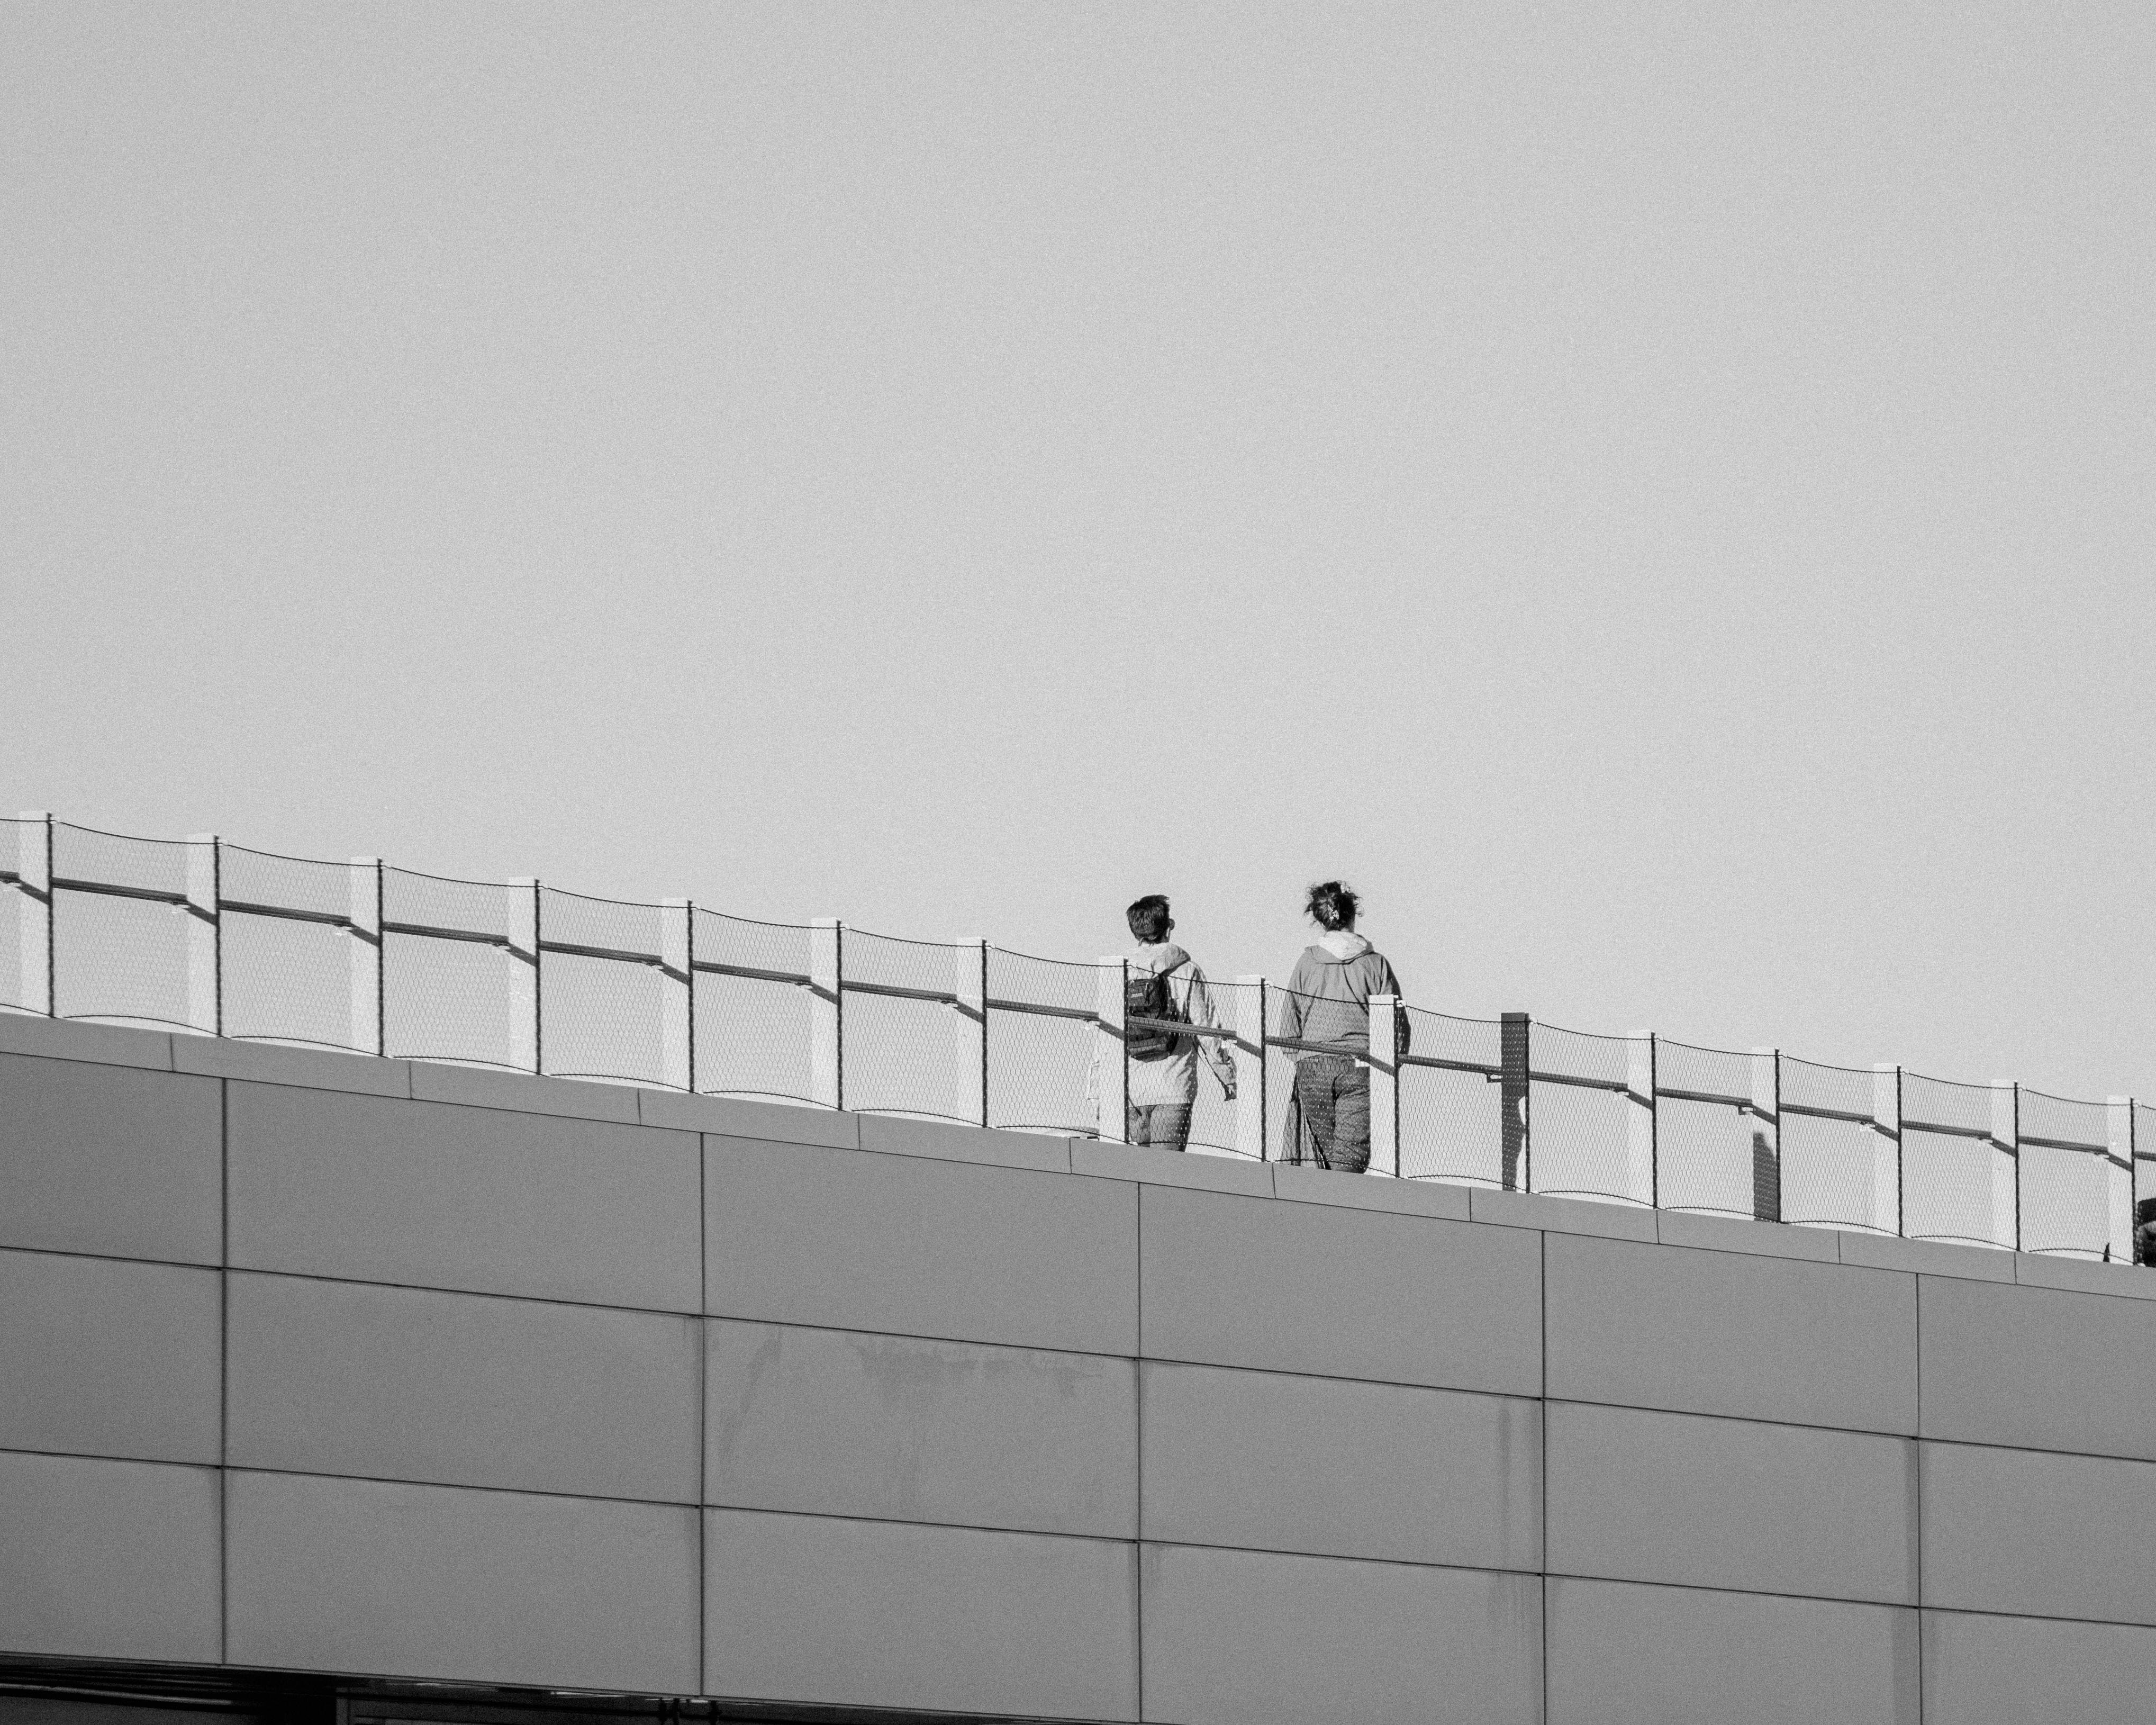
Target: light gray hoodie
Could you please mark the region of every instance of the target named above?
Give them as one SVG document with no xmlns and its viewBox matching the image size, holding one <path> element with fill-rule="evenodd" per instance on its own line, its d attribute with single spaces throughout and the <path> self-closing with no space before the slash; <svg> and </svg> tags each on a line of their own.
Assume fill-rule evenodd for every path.
<svg viewBox="0 0 2156 1725">
<path fill-rule="evenodd" d="M 1347 930 L 1327 933 L 1300 957 L 1287 983 L 1278 1034 L 1296 1040 L 1322 1044 L 1343 1054 L 1367 1053 L 1368 1047 L 1368 1001 L 1372 995 L 1400 993 L 1399 983 L 1389 963 L 1363 937 Z M 1306 1051 L 1297 1050 L 1294 1057 L 1300 1060 Z"/>
</svg>

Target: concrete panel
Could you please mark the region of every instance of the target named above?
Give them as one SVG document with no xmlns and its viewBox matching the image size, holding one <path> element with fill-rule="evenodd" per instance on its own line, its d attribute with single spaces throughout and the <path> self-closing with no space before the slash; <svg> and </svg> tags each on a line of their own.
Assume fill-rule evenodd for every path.
<svg viewBox="0 0 2156 1725">
<path fill-rule="evenodd" d="M 1540 1568 L 1542 1495 L 1540 1406 L 1533 1401 L 1399 1385 L 1148 1362 L 1142 1363 L 1143 1538 L 1186 1543 L 1502 1569 Z"/>
<path fill-rule="evenodd" d="M 537 1115 L 233 1082 L 228 1087 L 231 1261 L 239 1267 L 685 1312 L 696 1311 L 700 1297 L 698 1142 L 694 1135 Z"/>
<path fill-rule="evenodd" d="M 1271 1170 L 1276 1197 L 1283 1199 L 1416 1215 L 1435 1216 L 1463 1221 L 1471 1219 L 1469 1188 L 1422 1178 L 1399 1179 L 1350 1174 L 1306 1164 L 1272 1164 Z"/>
<path fill-rule="evenodd" d="M 1591 1199 L 1475 1188 L 1471 1189 L 1471 1215 L 1476 1221 L 1491 1224 L 1645 1241 L 1657 1238 L 1656 1212 L 1644 1206 Z"/>
<path fill-rule="evenodd" d="M 707 1137 L 708 1310 L 715 1315 L 1043 1348 L 1127 1354 L 1136 1351 L 1137 1296 L 1136 1188 L 1122 1183 L 819 1147 L 766 1144 Z"/>
<path fill-rule="evenodd" d="M 1921 1725 L 1917 1613 L 1907 1608 L 1571 1579 L 1550 1580 L 1547 1725 Z"/>
<path fill-rule="evenodd" d="M 1071 1171 L 1084 1175 L 1194 1189 L 1269 1199 L 1274 1195 L 1271 1166 L 1219 1155 L 1183 1153 L 1155 1147 L 1086 1139 L 1070 1140 Z"/>
<path fill-rule="evenodd" d="M 2151 1716 L 2152 1673 L 2156 1671 L 2156 1629 L 1927 1611 L 1923 1615 L 1925 1725 L 2086 1725 L 2086 1722 L 2144 1721 Z"/>
<path fill-rule="evenodd" d="M 219 1458 L 220 1278 L 215 1270 L 0 1250 L 0 1447 L 213 1465 Z"/>
<path fill-rule="evenodd" d="M 0 1648 L 19 1653 L 213 1663 L 219 1656 L 218 1476 L 210 1469 L 0 1452 Z"/>
<path fill-rule="evenodd" d="M 173 1067 L 171 1033 L 54 1019 L 10 1011 L 0 1011 L 0 1052 L 170 1071 Z"/>
<path fill-rule="evenodd" d="M 1136 1368 L 1130 1360 L 841 1331 L 708 1320 L 706 1498 L 729 1507 L 1132 1538 L 1137 1525 Z"/>
<path fill-rule="evenodd" d="M 637 1091 L 625 1086 L 462 1066 L 429 1061 L 412 1062 L 412 1096 L 418 1100 L 629 1125 L 641 1123 Z"/>
<path fill-rule="evenodd" d="M 2092 1294 L 1927 1278 L 1922 1291 L 1923 1435 L 1929 1437 L 2156 1460 L 2156 1325 L 2141 1302 Z"/>
<path fill-rule="evenodd" d="M 686 1507 L 234 1471 L 228 1477 L 228 1656 L 234 1663 L 367 1674 L 680 1693 L 694 1692 L 698 1675 L 696 1512 Z"/>
<path fill-rule="evenodd" d="M 1548 1237 L 1548 1394 L 1558 1398 L 1891 1433 L 1913 1433 L 1917 1417 L 1915 1277 L 1869 1269 L 1555 1235 Z"/>
<path fill-rule="evenodd" d="M 0 1245 L 208 1264 L 219 1261 L 222 1228 L 221 1101 L 216 1081 L 129 1067 L 0 1055 Z"/>
<path fill-rule="evenodd" d="M 2016 1281 L 2023 1286 L 2042 1286 L 2144 1300 L 2156 1300 L 2156 1275 L 2151 1275 L 2146 1266 L 2086 1260 L 2035 1253 L 2017 1254 L 2015 1267 Z"/>
<path fill-rule="evenodd" d="M 1924 1603 L 1927 1606 L 2156 1625 L 2156 1573 L 2148 1560 L 2156 1544 L 2156 1463 L 1958 1445 L 1927 1444 L 1923 1463 Z"/>
<path fill-rule="evenodd" d="M 318 1049 L 304 1049 L 214 1036 L 182 1034 L 172 1038 L 174 1070 L 217 1077 L 407 1098 L 412 1095 L 411 1062 Z"/>
<path fill-rule="evenodd" d="M 693 1503 L 698 1489 L 699 1378 L 697 1319 L 666 1314 L 235 1273 L 229 1291 L 229 1459 L 234 1466 Z"/>
<path fill-rule="evenodd" d="M 1134 1548 L 1126 1543 L 715 1509 L 706 1516 L 706 1693 L 723 1697 L 1106 1720 L 1137 1718 L 1137 1681 Z"/>
<path fill-rule="evenodd" d="M 1541 1718 L 1541 1581 L 1534 1576 L 1177 1546 L 1142 1547 L 1145 1718 L 1180 1725 L 1304 1725 L 1317 1719 L 1428 1725 L 1532 1725 Z"/>
<path fill-rule="evenodd" d="M 1149 1186 L 1142 1190 L 1143 1349 L 1148 1356 L 1199 1363 L 1532 1395 L 1541 1389 L 1540 1236 L 1533 1232 L 1298 1203 L 1268 1202 Z"/>
<path fill-rule="evenodd" d="M 1859 1265 L 1943 1276 L 2013 1283 L 2015 1280 L 2015 1254 L 2005 1250 L 1944 1241 L 1907 1240 L 1857 1231 L 1839 1232 L 1840 1258 L 1844 1264 Z"/>
<path fill-rule="evenodd" d="M 641 1123 L 774 1143 L 814 1144 L 849 1148 L 859 1147 L 860 1116 L 808 1106 L 642 1089 L 636 1092 Z"/>
<path fill-rule="evenodd" d="M 1823 1230 L 1673 1210 L 1656 1211 L 1656 1237 L 1662 1245 L 1833 1262 L 1840 1261 L 1837 1233 Z"/>
<path fill-rule="evenodd" d="M 1547 1408 L 1548 1566 L 1553 1574 L 1915 1604 L 1917 1566 L 1915 1445 L 1912 1439 L 1556 1402 Z"/>
<path fill-rule="evenodd" d="M 1012 1131 L 995 1130 L 895 1117 L 865 1116 L 859 1117 L 860 1147 L 865 1150 L 1067 1173 L 1070 1171 L 1070 1141 L 1066 1137 Z"/>
</svg>

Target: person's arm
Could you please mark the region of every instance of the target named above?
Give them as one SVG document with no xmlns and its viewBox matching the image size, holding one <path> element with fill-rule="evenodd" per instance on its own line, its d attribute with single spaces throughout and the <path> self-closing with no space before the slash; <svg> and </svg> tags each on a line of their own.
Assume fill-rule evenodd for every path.
<svg viewBox="0 0 2156 1725">
<path fill-rule="evenodd" d="M 1409 1052 L 1412 1037 L 1411 1027 L 1402 988 L 1389 960 L 1382 961 L 1383 967 L 1383 988 L 1379 992 L 1389 993 L 1400 1001 L 1396 1014 L 1399 1043 L 1394 1055 L 1396 1060 Z"/>
<path fill-rule="evenodd" d="M 1278 1017 L 1279 1029 L 1276 1034 L 1286 1040 L 1301 1040 L 1305 1028 L 1305 993 L 1307 984 L 1305 963 L 1299 959 L 1284 990 Z M 1302 1058 L 1302 1050 L 1290 1050 L 1290 1060 L 1298 1060 Z"/>
<path fill-rule="evenodd" d="M 1212 1028 L 1226 1028 L 1221 1024 L 1214 996 L 1202 971 L 1194 959 L 1188 966 L 1189 979 L 1183 1011 L 1188 1022 Z M 1236 1076 L 1234 1060 L 1220 1038 L 1198 1038 L 1199 1043 L 1229 1097 L 1234 1097 L 1236 1089 Z"/>
</svg>

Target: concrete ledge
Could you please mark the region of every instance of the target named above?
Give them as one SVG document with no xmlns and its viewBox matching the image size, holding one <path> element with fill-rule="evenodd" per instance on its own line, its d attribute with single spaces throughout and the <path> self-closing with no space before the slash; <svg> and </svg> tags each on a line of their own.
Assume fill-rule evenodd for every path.
<svg viewBox="0 0 2156 1725">
<path fill-rule="evenodd" d="M 1640 1206 L 1573 1198 L 1564 1198 L 1476 1188 L 1470 1189 L 1471 1217 L 1477 1222 L 1543 1230 L 1656 1243 L 1657 1212 Z"/>
<path fill-rule="evenodd" d="M 1829 1262 L 1840 1261 L 1839 1246 L 1835 1234 L 1814 1229 L 1666 1209 L 1655 1214 L 1660 1244 Z"/>
<path fill-rule="evenodd" d="M 1838 1234 L 1841 1263 L 1979 1281 L 2015 1282 L 2016 1255 L 2005 1250 L 1933 1241 L 1909 1240 L 1867 1234 L 1841 1232 Z"/>
<path fill-rule="evenodd" d="M 177 1035 L 172 1038 L 173 1070 L 203 1076 L 408 1099 L 413 1095 L 411 1063 L 346 1052 L 216 1037 Z"/>
<path fill-rule="evenodd" d="M 808 1106 L 655 1090 L 636 1091 L 642 1124 L 769 1142 L 790 1143 L 851 1149 L 860 1148 L 860 1116 Z"/>
<path fill-rule="evenodd" d="M 1086 1139 L 1070 1140 L 1071 1172 L 1078 1174 L 1187 1188 L 1238 1195 L 1270 1198 L 1275 1194 L 1270 1164 Z"/>
<path fill-rule="evenodd" d="M 640 1125 L 637 1091 L 630 1087 L 415 1060 L 410 1064 L 413 1099 L 630 1125 Z"/>
<path fill-rule="evenodd" d="M 171 1033 L 58 1019 L 15 1012 L 0 1012 L 0 1052 L 167 1070 L 173 1070 Z"/>
<path fill-rule="evenodd" d="M 988 1129 L 950 1122 L 865 1114 L 856 1117 L 860 1150 L 973 1163 L 1030 1170 L 1066 1173 L 1071 1171 L 1070 1140 L 1062 1137 Z"/>
<path fill-rule="evenodd" d="M 1281 1199 L 1466 1221 L 1471 1218 L 1469 1188 L 1438 1183 L 1347 1174 L 1306 1165 L 1272 1164 L 1274 1195 Z"/>
<path fill-rule="evenodd" d="M 2156 1271 L 2145 1266 L 2092 1261 L 2036 1254 L 2016 1254 L 2015 1260 L 2016 1280 L 2020 1285 L 2148 1300 L 2156 1298 Z"/>
</svg>

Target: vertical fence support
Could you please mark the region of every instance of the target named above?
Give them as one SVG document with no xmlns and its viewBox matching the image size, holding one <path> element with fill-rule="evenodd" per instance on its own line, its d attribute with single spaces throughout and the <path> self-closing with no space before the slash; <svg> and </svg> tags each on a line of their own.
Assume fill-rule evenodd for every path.
<svg viewBox="0 0 2156 1725">
<path fill-rule="evenodd" d="M 16 893 L 20 975 L 19 1002 L 25 1011 L 51 1016 L 57 1013 L 54 934 L 53 817 L 48 811 L 23 811 L 18 816 Z"/>
<path fill-rule="evenodd" d="M 1400 1174 L 1400 1065 L 1402 1005 L 1398 996 L 1373 995 L 1368 1000 L 1370 1156 L 1367 1171 L 1372 1174 L 1397 1177 Z"/>
<path fill-rule="evenodd" d="M 952 988 L 963 1027 L 957 1039 L 957 1096 L 961 1108 L 971 1122 L 986 1128 L 990 1117 L 988 1027 L 987 1004 L 989 942 L 983 938 L 962 943 L 953 953 L 955 974 Z"/>
<path fill-rule="evenodd" d="M 1988 1170 L 1990 1199 L 1990 1238 L 1999 1245 L 2020 1250 L 2022 1235 L 2021 1172 L 2019 1134 L 2019 1086 L 2015 1081 L 1994 1079 L 1991 1085 L 1991 1161 Z"/>
<path fill-rule="evenodd" d="M 1753 1204 L 1755 1220 L 1779 1222 L 1783 1219 L 1782 1196 L 1783 1179 L 1780 1101 L 1780 1060 L 1778 1049 L 1757 1047 L 1752 1052 L 1750 1065 L 1751 1114 L 1754 1122 L 1752 1139 Z"/>
<path fill-rule="evenodd" d="M 1654 1032 L 1640 1029 L 1627 1038 L 1627 1194 L 1653 1207 L 1660 1207 L 1657 1101 L 1657 1045 Z"/>
<path fill-rule="evenodd" d="M 2109 1157 L 2107 1168 L 2106 1261 L 2130 1265 L 2136 1261 L 2133 1237 L 2137 1221 L 2135 1199 L 2135 1104 L 2132 1096 L 2108 1096 L 2107 1118 Z"/>
<path fill-rule="evenodd" d="M 696 1088 L 696 1037 L 694 947 L 694 907 L 689 898 L 662 898 L 660 907 L 659 939 L 661 1045 L 660 1081 L 670 1087 L 693 1093 Z"/>
<path fill-rule="evenodd" d="M 1268 1159 L 1267 1082 L 1269 1072 L 1267 982 L 1262 976 L 1242 976 L 1236 978 L 1235 1033 L 1231 1052 L 1237 1080 L 1236 1148 L 1241 1155 L 1262 1162 Z"/>
<path fill-rule="evenodd" d="M 1531 1017 L 1527 1013 L 1504 1013 L 1501 1021 L 1501 1183 L 1503 1189 L 1533 1189 L 1530 1127 L 1530 1062 Z"/>
<path fill-rule="evenodd" d="M 351 1046 L 362 1054 L 379 1056 L 386 1053 L 385 1007 L 384 874 L 380 858 L 353 857 L 348 871 L 348 962 Z"/>
<path fill-rule="evenodd" d="M 213 1035 L 223 1034 L 222 930 L 220 907 L 221 844 L 216 834 L 189 834 L 187 844 L 186 927 L 187 990 L 187 1024 L 192 1029 Z"/>
<path fill-rule="evenodd" d="M 809 1011 L 810 1098 L 818 1104 L 838 1111 L 844 1106 L 844 990 L 843 922 L 834 918 L 813 918 L 809 931 L 810 1007 Z"/>
<path fill-rule="evenodd" d="M 506 923 L 508 971 L 508 1050 L 510 1065 L 520 1070 L 543 1072 L 541 923 L 541 886 L 536 877 L 511 877 L 506 883 L 509 889 Z"/>
<path fill-rule="evenodd" d="M 1902 1069 L 1898 1064 L 1875 1064 L 1872 1118 L 1874 1157 L 1870 1184 L 1870 1225 L 1879 1231 L 1903 1234 L 1906 1222 L 1902 1197 L 1903 1167 L 1902 1121 Z"/>
<path fill-rule="evenodd" d="M 1128 961 L 1121 957 L 1106 957 L 1098 961 L 1096 1031 L 1096 1068 L 1098 1076 L 1099 1136 L 1102 1142 L 1127 1142 L 1128 1076 L 1127 1047 L 1125 1034 Z"/>
</svg>

